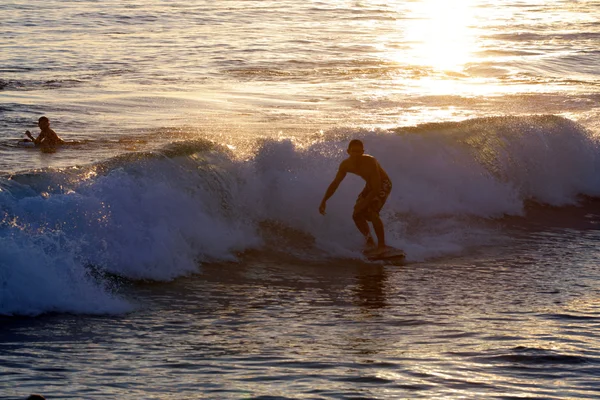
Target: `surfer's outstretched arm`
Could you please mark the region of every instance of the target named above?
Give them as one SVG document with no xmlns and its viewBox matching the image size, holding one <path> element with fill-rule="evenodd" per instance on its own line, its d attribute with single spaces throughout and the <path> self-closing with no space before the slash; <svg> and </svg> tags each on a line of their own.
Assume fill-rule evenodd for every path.
<svg viewBox="0 0 600 400">
<path fill-rule="evenodd" d="M 342 168 L 343 164 L 341 164 L 339 169 L 334 179 L 327 189 L 325 194 L 322 200 L 319 208 L 319 212 L 323 215 L 325 215 L 326 205 L 327 200 L 333 195 L 345 177 L 347 173 L 343 167 Z"/>
</svg>

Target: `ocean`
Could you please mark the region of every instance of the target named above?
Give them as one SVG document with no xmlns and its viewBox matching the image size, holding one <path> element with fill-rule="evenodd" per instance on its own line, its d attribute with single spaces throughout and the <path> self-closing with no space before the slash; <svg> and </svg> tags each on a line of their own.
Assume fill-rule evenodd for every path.
<svg viewBox="0 0 600 400">
<path fill-rule="evenodd" d="M 61 1 L 8 0 L 0 8 L 0 399 L 23 399 L 35 392 L 52 399 L 523 399 L 595 399 L 600 392 L 600 1 L 381 0 Z M 403 266 L 368 261 L 362 253 L 362 238 L 352 222 L 352 208 L 365 182 L 348 175 L 320 216 L 319 203 L 345 155 L 348 141 L 362 139 L 367 153 L 377 158 L 394 183 L 392 192 L 381 213 L 389 244 L 407 252 Z M 52 154 L 18 145 L 27 129 L 38 135 L 37 120 L 44 114 L 67 144 Z"/>
</svg>

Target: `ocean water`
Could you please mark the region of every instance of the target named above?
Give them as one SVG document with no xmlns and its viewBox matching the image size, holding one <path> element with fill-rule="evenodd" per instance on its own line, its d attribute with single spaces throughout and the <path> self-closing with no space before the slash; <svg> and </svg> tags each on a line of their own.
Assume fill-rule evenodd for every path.
<svg viewBox="0 0 600 400">
<path fill-rule="evenodd" d="M 397 0 L 263 1 L 51 1 L 4 1 L 0 8 L 0 399 L 20 399 L 37 392 L 51 398 L 111 399 L 240 398 L 271 399 L 435 399 L 600 398 L 600 49 L 600 1 L 401 1 Z M 329 202 L 326 216 L 318 214 L 318 205 L 352 138 L 361 138 L 392 179 L 394 188 L 382 212 L 389 244 L 407 251 L 404 266 L 368 262 L 361 253 L 361 238 L 351 220 L 352 206 L 364 182 L 349 175 Z M 37 134 L 36 120 L 44 114 L 67 144 L 53 154 L 17 146 L 26 129 Z"/>
</svg>

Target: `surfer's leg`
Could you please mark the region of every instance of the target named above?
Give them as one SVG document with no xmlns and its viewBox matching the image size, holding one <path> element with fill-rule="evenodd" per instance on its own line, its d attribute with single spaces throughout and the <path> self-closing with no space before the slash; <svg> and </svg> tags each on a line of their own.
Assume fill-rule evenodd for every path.
<svg viewBox="0 0 600 400">
<path fill-rule="evenodd" d="M 378 249 L 386 249 L 385 236 L 385 231 L 383 223 L 378 213 L 372 212 L 369 219 L 372 223 L 378 242 Z"/>
<path fill-rule="evenodd" d="M 365 247 L 374 247 L 375 243 L 371 235 L 370 229 L 365 211 L 360 212 L 358 213 L 355 211 L 352 216 L 355 224 L 358 229 L 365 238 Z M 356 201 L 355 209 L 356 210 L 364 199 L 368 192 L 365 188 L 359 195 Z"/>
<path fill-rule="evenodd" d="M 378 244 L 377 248 L 380 250 L 384 250 L 386 248 L 385 237 L 385 231 L 384 226 L 379 214 L 389 195 L 391 191 L 391 182 L 385 180 L 382 184 L 382 189 L 376 199 L 369 206 L 367 210 L 367 218 L 373 225 L 374 230 L 378 240 Z"/>
<path fill-rule="evenodd" d="M 367 247 L 374 246 L 375 244 L 370 232 L 370 228 L 366 219 L 365 215 L 361 213 L 362 214 L 354 214 L 353 219 L 356 226 L 361 233 L 365 237 L 366 245 Z"/>
</svg>

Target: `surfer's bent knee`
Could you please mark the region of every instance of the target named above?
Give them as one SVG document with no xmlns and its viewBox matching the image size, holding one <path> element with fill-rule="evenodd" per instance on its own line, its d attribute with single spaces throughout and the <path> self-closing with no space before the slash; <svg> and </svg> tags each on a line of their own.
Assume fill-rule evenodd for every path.
<svg viewBox="0 0 600 400">
<path fill-rule="evenodd" d="M 358 220 L 364 220 L 372 222 L 377 220 L 378 218 L 379 220 L 379 215 L 376 211 L 372 210 L 364 210 L 362 211 L 357 213 L 353 213 L 352 217 L 355 221 Z"/>
<path fill-rule="evenodd" d="M 364 211 L 360 211 L 362 212 L 354 212 L 352 216 L 353 219 L 356 220 L 368 220 L 368 214 Z"/>
<path fill-rule="evenodd" d="M 366 219 L 371 222 L 378 220 L 380 217 L 378 213 L 374 211 L 371 211 L 366 214 Z"/>
</svg>

